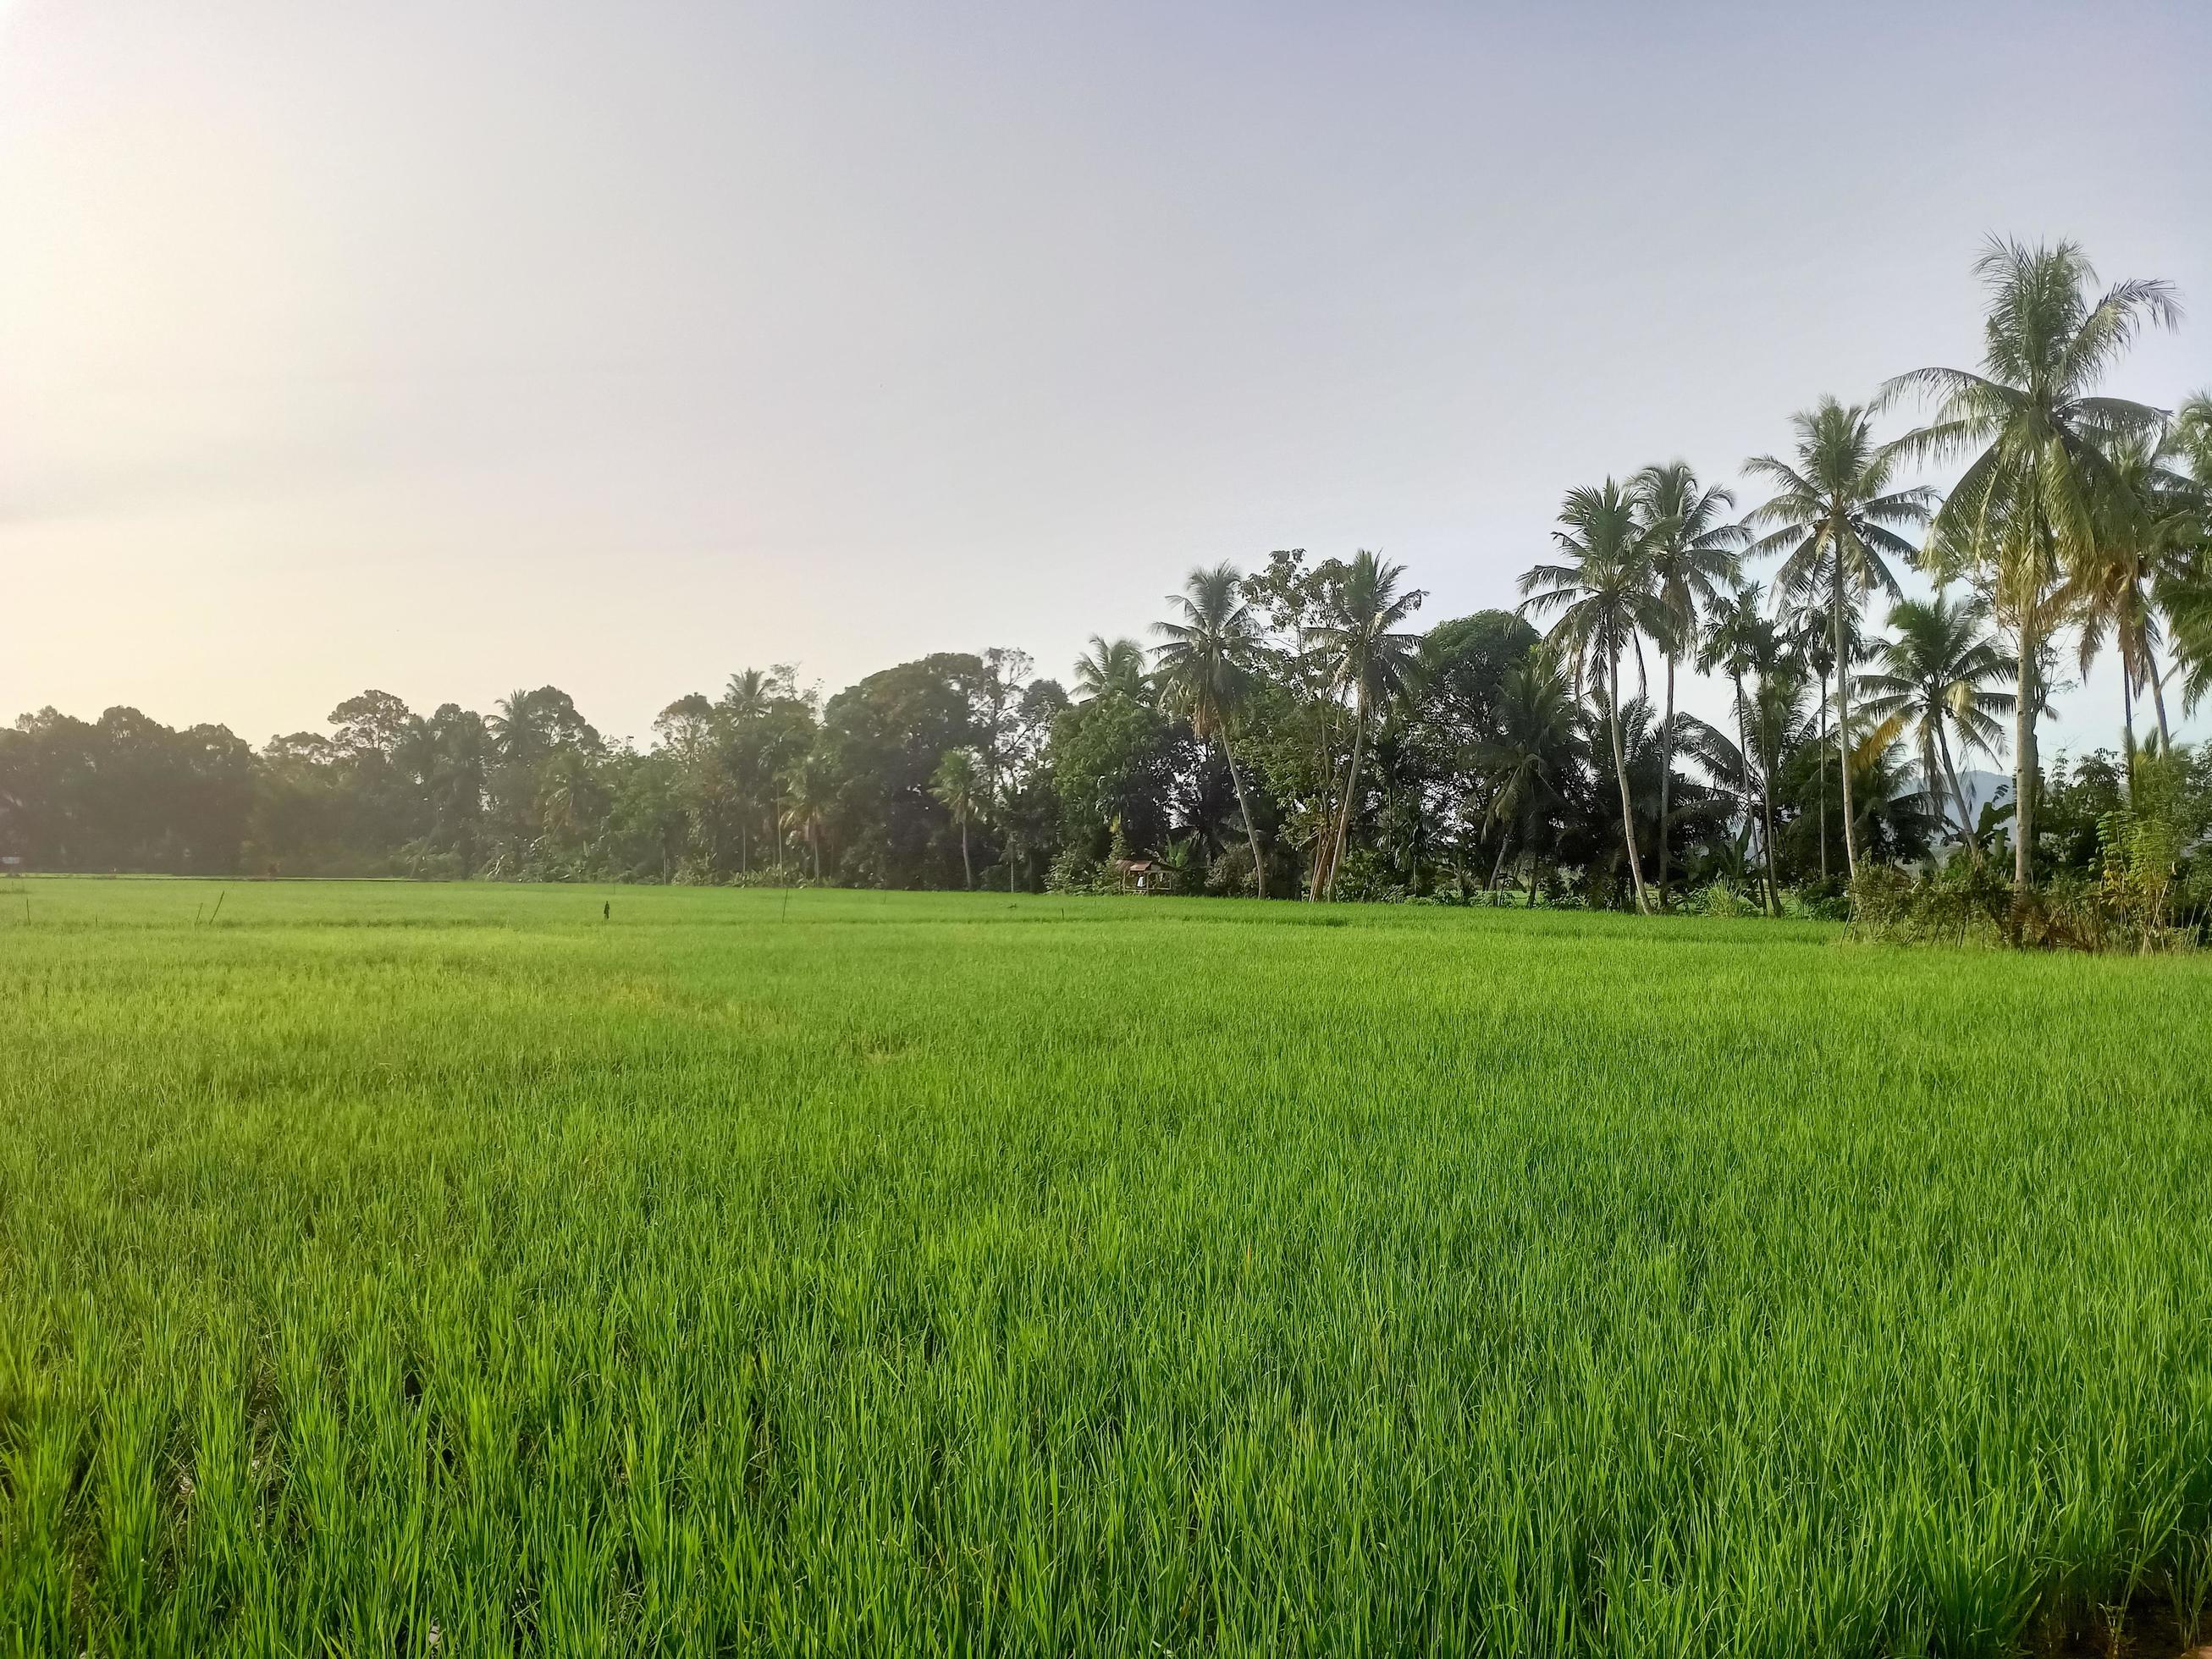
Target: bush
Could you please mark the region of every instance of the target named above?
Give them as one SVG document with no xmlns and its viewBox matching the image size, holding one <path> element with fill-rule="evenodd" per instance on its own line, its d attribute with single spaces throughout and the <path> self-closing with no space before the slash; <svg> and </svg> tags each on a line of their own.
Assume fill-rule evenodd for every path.
<svg viewBox="0 0 2212 1659">
<path fill-rule="evenodd" d="M 1849 922 L 1853 914 L 1850 893 L 1844 883 L 1833 880 L 1824 883 L 1816 882 L 1795 888 L 1784 888 L 1777 893 L 1777 908 L 1781 915 L 1788 919 Z"/>
<path fill-rule="evenodd" d="M 1960 857 L 1924 880 L 1893 866 L 1868 864 L 1848 889 L 1848 917 L 1855 937 L 1901 943 L 2008 943 L 2008 919 L 2013 908 L 2013 891 L 1990 865 Z"/>
<path fill-rule="evenodd" d="M 1068 847 L 1053 860 L 1046 877 L 1045 891 L 1055 894 L 1093 894 L 1102 891 L 1103 866 L 1080 847 Z"/>
<path fill-rule="evenodd" d="M 2197 943 L 2202 926 L 2193 918 L 2179 926 L 2172 921 L 2171 864 L 2162 879 L 2130 854 L 2108 855 L 2097 876 L 2066 872 L 2027 891 L 2016 891 L 1996 864 L 1955 858 L 1944 870 L 1922 880 L 1892 866 L 1868 866 L 1850 886 L 1851 930 L 1859 938 L 1909 944 L 1979 945 L 2021 949 L 2148 951 L 2187 948 Z"/>
<path fill-rule="evenodd" d="M 1205 870 L 1204 892 L 1215 896 L 1250 896 L 1255 891 L 1254 865 L 1249 847 L 1241 841 L 1229 845 Z"/>
<path fill-rule="evenodd" d="M 1714 917 L 1736 917 L 1755 913 L 1758 907 L 1741 898 L 1726 884 L 1717 882 L 1686 896 L 1683 908 L 1692 913 Z"/>
</svg>

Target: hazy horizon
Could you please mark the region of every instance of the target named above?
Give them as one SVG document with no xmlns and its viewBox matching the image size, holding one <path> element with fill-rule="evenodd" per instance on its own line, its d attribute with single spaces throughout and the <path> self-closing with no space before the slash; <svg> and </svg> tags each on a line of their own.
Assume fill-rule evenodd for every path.
<svg viewBox="0 0 2212 1659">
<path fill-rule="evenodd" d="M 745 665 L 790 660 L 827 690 L 927 652 L 1015 646 L 1060 678 L 1091 633 L 1139 635 L 1193 563 L 1379 547 L 1431 594 L 1422 623 L 1513 600 L 1566 489 L 1680 455 L 1722 482 L 1824 392 L 1863 400 L 1901 369 L 1978 358 L 1978 296 L 1967 267 L 1986 234 L 2081 240 L 2104 275 L 2168 277 L 2191 314 L 2179 334 L 2147 337 L 2109 389 L 2163 404 L 2212 385 L 2211 7 L 1884 6 L 1803 18 L 1759 7 L 1565 6 L 1538 15 L 1431 7 L 953 8 L 927 15 L 818 6 L 275 5 L 0 4 L 0 568 L 13 624 L 0 655 L 0 722 L 47 703 L 86 719 L 122 702 L 173 724 L 218 720 L 258 744 L 373 685 L 425 708 L 557 683 L 606 733 L 647 738 L 657 709 Z M 2049 728 L 2046 750 L 2113 742 L 2118 696 L 2104 664 Z"/>
</svg>

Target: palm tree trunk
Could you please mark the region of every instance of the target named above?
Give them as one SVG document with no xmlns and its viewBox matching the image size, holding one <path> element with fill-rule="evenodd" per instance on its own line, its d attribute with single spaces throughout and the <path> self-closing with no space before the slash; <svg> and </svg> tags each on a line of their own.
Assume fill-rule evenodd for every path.
<svg viewBox="0 0 2212 1659">
<path fill-rule="evenodd" d="M 1327 896 L 1332 902 L 1341 860 L 1348 842 L 1349 823 L 1356 798 L 1358 781 L 1364 756 L 1364 741 L 1368 716 L 1364 699 L 1357 709 L 1354 744 L 1334 841 L 1334 852 L 1328 860 L 1327 879 Z"/>
<path fill-rule="evenodd" d="M 1668 878 L 1673 720 L 1674 712 L 1676 660 L 1672 651 L 1667 656 L 1666 711 L 1661 745 L 1662 766 L 1656 853 L 1656 883 L 1658 906 L 1663 910 L 1668 903 Z"/>
<path fill-rule="evenodd" d="M 1936 736 L 1927 722 L 1922 721 L 1917 733 L 1921 751 L 1919 758 L 1923 792 L 1938 804 L 1940 813 L 1942 799 L 1942 774 L 1936 749 Z"/>
<path fill-rule="evenodd" d="M 1500 846 L 1488 884 L 1494 908 L 1500 878 L 1507 850 L 1510 846 L 1510 836 L 1501 825 Z"/>
<path fill-rule="evenodd" d="M 2017 631 L 2020 651 L 2019 682 L 2015 718 L 2014 794 L 2014 887 L 2024 893 L 2030 884 L 2033 838 L 2034 788 L 2038 769 L 2035 706 L 2037 699 L 2035 653 L 2039 647 L 2032 623 L 2024 617 Z"/>
<path fill-rule="evenodd" d="M 2131 797 L 2135 784 L 2136 746 L 2133 726 L 2133 674 L 2126 654 L 2123 651 L 2119 661 L 2122 682 L 2124 753 L 2127 779 Z"/>
<path fill-rule="evenodd" d="M 1961 831 L 1972 860 L 1977 869 L 1981 867 L 1983 858 L 1970 817 L 1968 806 L 1960 785 L 1945 732 L 1942 726 L 1937 724 L 1936 737 L 1944 773 L 1957 812 Z"/>
<path fill-rule="evenodd" d="M 1234 792 L 1247 830 L 1248 843 L 1254 863 L 1256 897 L 1266 898 L 1265 872 L 1250 808 L 1232 750 L 1224 732 L 1218 734 L 1225 762 L 1231 773 Z"/>
<path fill-rule="evenodd" d="M 1310 876 L 1308 902 L 1319 902 L 1333 844 L 1336 805 L 1332 793 L 1335 781 L 1333 756 L 1334 713 L 1341 707 L 1331 701 L 1324 701 L 1316 704 L 1316 721 L 1317 775 L 1322 781 L 1322 792 L 1319 804 L 1323 825 L 1315 836 L 1313 860 Z"/>
<path fill-rule="evenodd" d="M 1828 732 L 1828 701 L 1825 686 L 1821 698 L 1818 785 L 1820 881 L 1825 885 L 1828 879 L 1828 866 L 1826 830 L 1827 824 L 1826 785 Z"/>
<path fill-rule="evenodd" d="M 963 815 L 960 821 L 961 833 L 961 846 L 963 866 L 963 888 L 972 891 L 974 884 L 969 848 L 969 824 L 966 816 Z"/>
<path fill-rule="evenodd" d="M 1729 675 L 1736 685 L 1736 755 L 1743 763 L 1743 787 L 1738 799 L 1743 805 L 1743 826 L 1759 842 L 1759 861 L 1761 879 L 1765 876 L 1768 854 L 1765 843 L 1765 827 L 1759 819 L 1759 813 L 1752 805 L 1752 735 L 1743 724 L 1743 675 Z"/>
<path fill-rule="evenodd" d="M 1844 634 L 1844 562 L 1840 538 L 1832 538 L 1832 553 L 1835 562 L 1832 596 L 1832 621 L 1838 690 L 1838 748 L 1845 850 L 1848 878 L 1855 882 L 1857 874 L 1854 799 L 1851 779 L 1851 745 L 1849 666 Z"/>
<path fill-rule="evenodd" d="M 1637 908 L 1640 914 L 1650 914 L 1650 908 L 1643 881 L 1635 836 L 1631 793 L 1626 775 L 1625 755 L 1618 716 L 1619 659 L 1617 652 L 1610 659 L 1607 715 L 1609 737 L 1615 765 L 1624 825 L 1625 844 Z"/>
<path fill-rule="evenodd" d="M 2170 750 L 2172 744 L 2162 684 L 2154 649 L 2146 642 L 2144 653 L 2145 663 L 2145 677 L 2153 691 L 2161 753 Z"/>
<path fill-rule="evenodd" d="M 1741 673 L 1733 674 L 1740 757 L 1744 769 L 1743 809 L 1747 826 L 1757 832 L 1760 847 L 1762 885 L 1765 890 L 1765 908 L 1770 917 L 1776 914 L 1772 861 L 1773 858 L 1771 807 L 1764 815 L 1755 810 L 1750 797 L 1753 761 L 1745 720 L 1746 702 Z M 1766 798 L 1764 763 L 1759 767 L 1762 799 Z"/>
<path fill-rule="evenodd" d="M 1308 902 L 1318 902 L 1322 896 L 1328 859 L 1334 844 L 1336 811 L 1334 793 L 1334 777 L 1333 769 L 1326 775 L 1327 780 L 1320 803 L 1322 824 L 1315 833 L 1309 879 Z"/>
<path fill-rule="evenodd" d="M 1771 751 L 1778 746 L 1765 730 L 1765 719 L 1762 714 L 1762 750 L 1759 765 L 1764 817 L 1765 845 L 1766 859 L 1767 911 L 1770 918 L 1778 916 L 1778 876 L 1775 861 L 1775 834 L 1773 808 L 1772 770 L 1768 760 Z"/>
</svg>

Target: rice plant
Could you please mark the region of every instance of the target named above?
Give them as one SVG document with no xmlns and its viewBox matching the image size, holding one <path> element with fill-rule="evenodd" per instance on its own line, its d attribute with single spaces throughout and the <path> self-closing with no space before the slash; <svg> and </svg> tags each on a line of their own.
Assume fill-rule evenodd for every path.
<svg viewBox="0 0 2212 1659">
<path fill-rule="evenodd" d="M 0 1634 L 21 1654 L 2006 1654 L 2149 1607 L 2185 1630 L 2212 1580 L 2211 962 L 2062 959 L 1854 946 L 1821 924 L 992 896 L 360 884 L 231 886 L 171 882 L 36 881 L 0 936 Z"/>
</svg>

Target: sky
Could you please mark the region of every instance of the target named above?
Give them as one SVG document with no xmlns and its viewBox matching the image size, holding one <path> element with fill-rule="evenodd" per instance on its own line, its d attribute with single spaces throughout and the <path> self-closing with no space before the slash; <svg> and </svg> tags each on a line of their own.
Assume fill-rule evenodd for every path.
<svg viewBox="0 0 2212 1659">
<path fill-rule="evenodd" d="M 608 733 L 647 738 L 658 709 L 746 665 L 791 661 L 826 690 L 926 652 L 1017 646 L 1060 677 L 1091 633 L 1141 635 L 1194 563 L 1378 548 L 1428 592 L 1424 623 L 1512 601 L 1568 488 L 1679 456 L 1725 483 L 1824 392 L 1861 400 L 1898 371 L 1978 356 L 1973 254 L 1988 234 L 2081 240 L 2104 276 L 2171 278 L 2191 315 L 2179 333 L 2146 337 L 2107 389 L 2167 406 L 2212 379 L 2212 4 L 886 4 L 409 0 L 0 0 L 0 720 L 49 703 L 84 717 L 123 702 L 173 724 L 218 720 L 258 743 L 373 685 L 425 709 L 556 683 Z M 2048 743 L 2112 742 L 2118 692 L 2107 666 L 2064 702 Z"/>
</svg>

